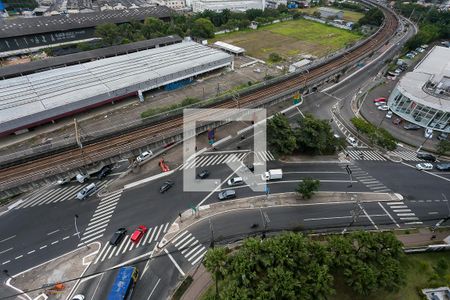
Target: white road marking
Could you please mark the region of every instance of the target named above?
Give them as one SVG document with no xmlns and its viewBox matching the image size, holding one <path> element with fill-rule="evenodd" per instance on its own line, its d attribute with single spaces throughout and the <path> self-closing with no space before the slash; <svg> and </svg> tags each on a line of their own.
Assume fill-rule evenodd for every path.
<svg viewBox="0 0 450 300">
<path fill-rule="evenodd" d="M 439 213 L 437 212 L 428 212 L 429 215 L 436 215 Z"/>
<path fill-rule="evenodd" d="M 378 230 L 378 226 L 376 225 L 372 219 L 367 213 L 366 211 L 361 204 L 358 204 L 358 205 L 363 212 L 375 228 L 376 229 Z"/>
<path fill-rule="evenodd" d="M 186 253 L 185 257 L 188 257 L 194 252 L 202 246 L 203 245 L 199 244 L 198 245 L 194 247 L 192 248 L 188 248 L 183 251 L 191 250 L 187 253 Z M 199 242 L 197 241 L 196 241 L 197 243 Z M 192 245 L 194 246 L 194 244 Z M 183 255 L 183 252 L 182 253 Z"/>
<path fill-rule="evenodd" d="M 8 260 L 4 262 L 3 261 L 2 265 L 8 264 L 10 261 L 11 260 Z"/>
<path fill-rule="evenodd" d="M 15 260 L 17 260 L 23 257 L 23 255 L 22 255 L 15 257 Z"/>
<path fill-rule="evenodd" d="M 387 203 L 389 206 L 394 205 L 404 205 L 404 202 L 389 202 Z"/>
<path fill-rule="evenodd" d="M 47 247 L 47 245 L 43 245 L 45 246 L 42 246 L 38 249 L 43 249 Z"/>
<path fill-rule="evenodd" d="M 57 240 L 51 243 L 51 245 L 53 245 L 59 243 L 59 241 Z"/>
<path fill-rule="evenodd" d="M 409 212 L 411 212 L 411 209 L 394 209 L 393 211 L 396 213 Z"/>
<path fill-rule="evenodd" d="M 398 228 L 400 228 L 399 224 L 395 221 L 395 220 L 384 207 L 379 201 L 378 203 L 379 205 L 389 217 Z"/>
<path fill-rule="evenodd" d="M 193 247 L 195 248 L 201 246 L 196 244 L 200 243 L 197 241 L 199 240 L 195 240 L 190 246 L 185 249 L 181 251 L 181 255 L 182 253 L 183 255 L 188 251 L 190 252 L 187 254 L 186 254 L 188 257 L 189 253 L 192 252 Z M 189 251 L 190 249 L 191 251 Z M 194 247 L 195 246 L 197 247 Z"/>
<path fill-rule="evenodd" d="M 177 243 L 175 244 L 175 248 L 176 247 L 178 248 L 180 244 L 181 244 L 186 240 L 192 236 L 192 234 L 190 233 L 182 239 Z"/>
<path fill-rule="evenodd" d="M 185 249 L 187 245 L 194 241 L 195 240 L 197 239 L 193 236 L 192 235 L 190 239 L 189 239 L 184 243 L 177 248 L 180 249 Z"/>
<path fill-rule="evenodd" d="M 187 231 L 185 231 L 179 235 L 172 240 L 172 243 L 176 243 L 176 241 L 186 234 L 190 233 Z"/>
<path fill-rule="evenodd" d="M 34 250 L 27 252 L 27 254 L 31 254 L 35 252 L 37 250 Z"/>
<path fill-rule="evenodd" d="M 398 213 L 396 214 L 400 217 L 415 216 L 415 214 L 413 213 Z"/>
<path fill-rule="evenodd" d="M 126 244 L 123 250 L 122 254 L 124 254 L 127 250 L 128 247 L 131 242 L 131 239 L 128 239 Z"/>
<path fill-rule="evenodd" d="M 155 290 L 159 283 L 161 279 L 159 278 L 157 282 L 153 288 L 147 299 L 148 300 L 150 299 Z"/>
<path fill-rule="evenodd" d="M 116 257 L 119 254 L 123 246 L 126 244 L 129 237 L 129 235 L 126 235 L 125 238 L 124 238 L 119 246 L 119 247 L 115 255 Z"/>
<path fill-rule="evenodd" d="M 0 240 L 0 243 L 4 242 L 13 238 L 17 236 L 16 235 L 12 235 L 14 236 L 11 236 L 2 240 Z"/>
<path fill-rule="evenodd" d="M 69 236 L 67 236 L 62 239 L 63 241 L 71 237 Z"/>
<path fill-rule="evenodd" d="M 6 253 L 7 252 L 13 249 L 14 248 L 11 248 L 4 250 L 0 252 L 0 254 Z"/>
<path fill-rule="evenodd" d="M 156 236 L 155 237 L 155 241 L 159 239 L 158 238 L 163 228 L 163 225 L 161 225 Z"/>
<path fill-rule="evenodd" d="M 185 276 L 185 274 L 181 268 L 172 256 L 165 247 L 164 250 L 164 251 L 175 266 L 183 277 Z"/>
</svg>

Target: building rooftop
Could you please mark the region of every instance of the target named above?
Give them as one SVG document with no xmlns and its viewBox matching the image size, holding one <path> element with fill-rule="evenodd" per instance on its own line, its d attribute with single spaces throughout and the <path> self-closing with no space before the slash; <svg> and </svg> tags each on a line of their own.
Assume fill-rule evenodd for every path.
<svg viewBox="0 0 450 300">
<path fill-rule="evenodd" d="M 127 44 L 108 47 L 98 49 L 60 56 L 52 57 L 46 59 L 34 61 L 27 63 L 8 66 L 0 68 L 0 78 L 8 78 L 33 73 L 40 70 L 54 68 L 63 65 L 69 65 L 81 62 L 85 62 L 102 58 L 125 54 L 132 52 L 140 51 L 155 47 L 157 45 L 178 43 L 182 41 L 181 37 L 174 35 L 173 36 L 169 36 L 140 41 Z"/>
<path fill-rule="evenodd" d="M 11 37 L 29 35 L 42 33 L 92 27 L 106 23 L 124 23 L 133 20 L 143 20 L 148 17 L 167 18 L 174 14 L 175 11 L 165 6 L 155 6 L 136 9 L 118 10 L 89 13 L 48 16 L 42 17 L 22 18 L 0 19 L 0 38 L 4 38 Z"/>
<path fill-rule="evenodd" d="M 0 132 L 10 129 L 5 126 L 18 119 L 25 119 L 30 125 L 33 121 L 39 113 L 42 120 L 42 113 L 48 118 L 75 110 L 80 103 L 87 105 L 97 103 L 99 95 L 106 95 L 110 98 L 117 96 L 117 91 L 126 89 L 130 93 L 134 91 L 131 87 L 139 85 L 139 89 L 147 90 L 190 75 L 185 70 L 195 70 L 198 74 L 208 68 L 211 63 L 218 62 L 231 63 L 231 56 L 221 51 L 193 42 L 184 42 L 166 46 L 99 60 L 8 79 L 0 81 Z"/>
<path fill-rule="evenodd" d="M 401 92 L 402 94 L 415 101 L 439 110 L 450 111 L 450 48 L 435 46 L 414 69 L 413 71 L 405 74 L 400 80 L 397 87 Z"/>
<path fill-rule="evenodd" d="M 220 41 L 218 41 L 213 44 L 213 45 L 217 47 L 231 52 L 237 54 L 241 54 L 245 52 L 245 49 L 240 47 L 235 46 L 231 44 Z"/>
<path fill-rule="evenodd" d="M 328 12 L 333 13 L 338 13 L 343 11 L 341 10 L 340 10 L 328 7 L 319 7 L 319 10 Z"/>
</svg>

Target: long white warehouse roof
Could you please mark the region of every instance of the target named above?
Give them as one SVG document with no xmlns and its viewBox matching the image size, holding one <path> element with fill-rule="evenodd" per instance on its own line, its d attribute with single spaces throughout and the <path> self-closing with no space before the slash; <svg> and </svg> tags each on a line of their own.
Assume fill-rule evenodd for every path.
<svg viewBox="0 0 450 300">
<path fill-rule="evenodd" d="M 223 52 L 194 42 L 184 42 L 167 46 L 81 64 L 8 79 L 0 81 L 0 133 L 26 125 L 35 124 L 43 120 L 62 115 L 118 97 L 129 94 L 138 90 L 149 90 L 173 82 L 190 77 L 231 64 L 233 57 Z"/>
</svg>

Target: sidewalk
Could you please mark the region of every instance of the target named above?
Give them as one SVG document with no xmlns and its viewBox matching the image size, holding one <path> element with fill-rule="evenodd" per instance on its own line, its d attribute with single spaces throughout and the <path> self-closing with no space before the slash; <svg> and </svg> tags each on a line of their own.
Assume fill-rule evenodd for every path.
<svg viewBox="0 0 450 300">
<path fill-rule="evenodd" d="M 211 275 L 201 263 L 198 268 L 194 269 L 194 272 L 190 272 L 189 275 L 192 276 L 193 281 L 186 291 L 182 296 L 180 300 L 195 300 L 199 299 L 214 282 Z"/>
</svg>

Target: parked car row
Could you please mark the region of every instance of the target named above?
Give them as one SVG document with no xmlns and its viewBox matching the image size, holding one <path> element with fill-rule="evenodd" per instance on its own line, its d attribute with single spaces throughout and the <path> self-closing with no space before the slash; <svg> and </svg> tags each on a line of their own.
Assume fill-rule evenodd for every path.
<svg viewBox="0 0 450 300">
<path fill-rule="evenodd" d="M 442 171 L 450 171 L 450 163 L 444 163 L 436 164 L 434 167 L 432 163 L 420 163 L 416 165 L 416 169 L 421 171 L 424 170 L 432 170 L 435 166 L 437 170 Z"/>
</svg>

